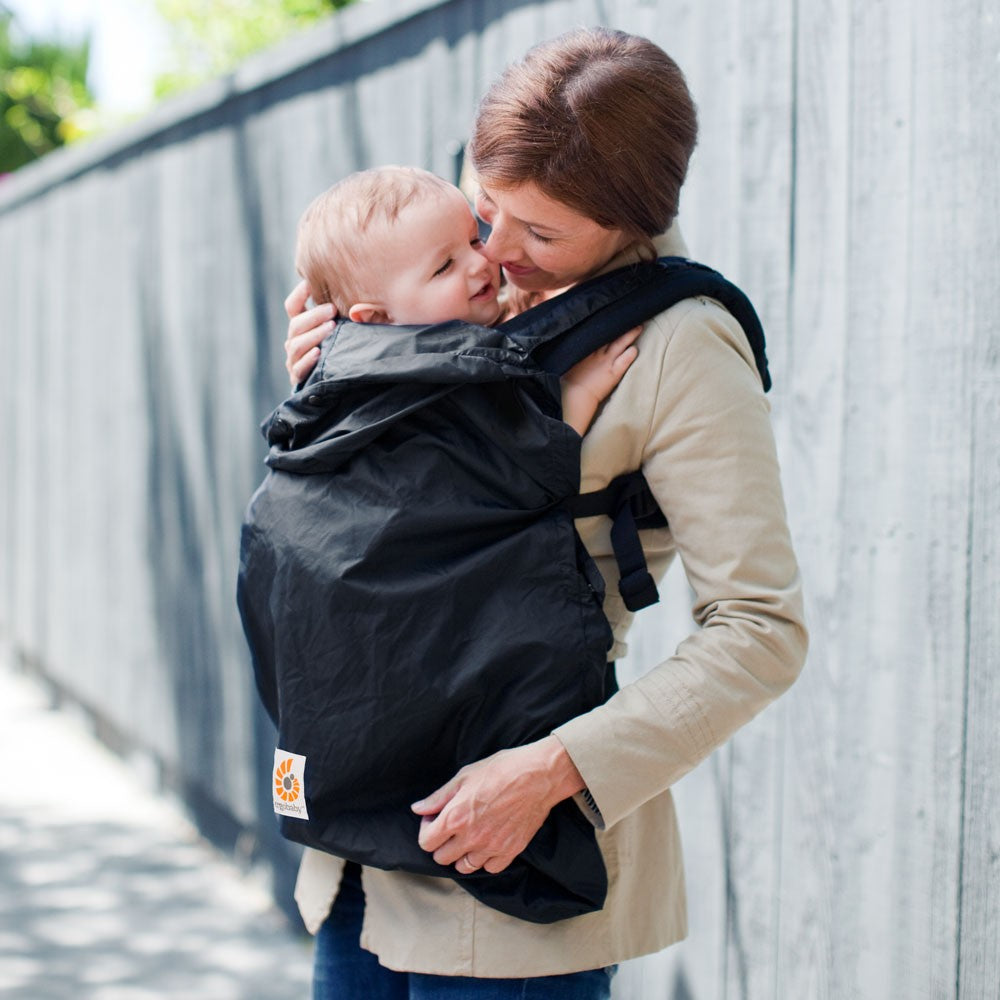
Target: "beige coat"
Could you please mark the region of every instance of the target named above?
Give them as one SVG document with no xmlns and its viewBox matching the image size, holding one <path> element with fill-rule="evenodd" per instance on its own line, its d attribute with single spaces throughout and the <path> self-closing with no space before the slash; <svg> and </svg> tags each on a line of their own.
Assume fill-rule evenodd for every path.
<svg viewBox="0 0 1000 1000">
<path fill-rule="evenodd" d="M 361 944 L 393 970 L 483 977 L 521 977 L 566 973 L 615 963 L 661 949 L 686 935 L 686 910 L 682 855 L 670 787 L 794 682 L 803 662 L 807 644 L 797 566 L 788 532 L 767 402 L 745 336 L 727 311 L 711 300 L 690 298 L 648 321 L 638 342 L 639 356 L 602 408 L 583 442 L 581 490 L 593 491 L 640 465 L 670 525 L 643 535 L 651 574 L 659 580 L 678 553 L 695 594 L 694 616 L 700 627 L 668 658 L 598 708 L 554 730 L 583 776 L 598 811 L 577 800 L 595 823 L 609 874 L 609 895 L 602 911 L 547 925 L 528 924 L 484 906 L 450 880 L 366 868 L 362 873 L 367 902 Z M 331 856 L 306 850 L 295 892 L 306 926 L 314 933 L 326 917 L 338 887 L 343 862 Z M 621 659 L 631 618 L 619 598 L 607 518 L 578 521 L 581 535 L 608 584 L 605 608 L 617 639 L 609 658 Z M 660 254 L 686 254 L 676 228 L 658 241 Z"/>
</svg>

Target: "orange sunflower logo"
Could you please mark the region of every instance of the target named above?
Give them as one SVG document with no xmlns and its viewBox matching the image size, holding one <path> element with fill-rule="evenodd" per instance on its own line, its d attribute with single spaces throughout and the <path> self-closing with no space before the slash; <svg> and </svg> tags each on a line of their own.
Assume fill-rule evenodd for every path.
<svg viewBox="0 0 1000 1000">
<path fill-rule="evenodd" d="M 277 767 L 274 774 L 275 794 L 285 802 L 295 802 L 299 797 L 302 790 L 298 778 L 292 772 L 293 760 L 289 758 L 281 762 Z"/>
</svg>

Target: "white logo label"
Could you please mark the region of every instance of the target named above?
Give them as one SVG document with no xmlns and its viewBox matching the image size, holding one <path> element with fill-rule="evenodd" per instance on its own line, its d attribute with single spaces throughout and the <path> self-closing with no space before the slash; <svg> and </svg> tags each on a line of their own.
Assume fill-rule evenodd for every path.
<svg viewBox="0 0 1000 1000">
<path fill-rule="evenodd" d="M 276 748 L 275 753 L 272 786 L 274 813 L 309 820 L 305 798 L 305 773 L 306 757 Z"/>
</svg>

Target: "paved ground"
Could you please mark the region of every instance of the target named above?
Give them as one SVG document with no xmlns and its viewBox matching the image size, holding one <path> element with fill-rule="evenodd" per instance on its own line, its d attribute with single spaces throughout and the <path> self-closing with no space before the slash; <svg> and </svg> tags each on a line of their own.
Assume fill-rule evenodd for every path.
<svg viewBox="0 0 1000 1000">
<path fill-rule="evenodd" d="M 274 909 L 265 891 L 204 843 L 178 809 L 150 791 L 129 768 L 92 738 L 81 719 L 50 709 L 46 694 L 32 679 L 13 672 L 0 661 L 0 997 L 23 1000 L 159 1000 L 180 996 L 192 1000 L 303 1000 L 307 997 L 312 945 Z"/>
</svg>

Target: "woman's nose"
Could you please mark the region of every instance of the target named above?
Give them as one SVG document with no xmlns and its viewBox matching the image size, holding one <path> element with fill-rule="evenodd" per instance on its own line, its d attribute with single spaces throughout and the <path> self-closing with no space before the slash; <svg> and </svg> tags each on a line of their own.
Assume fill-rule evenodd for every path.
<svg viewBox="0 0 1000 1000">
<path fill-rule="evenodd" d="M 490 260 L 496 263 L 501 263 L 512 260 L 519 255 L 515 242 L 511 238 L 505 226 L 495 224 L 488 239 L 483 245 L 483 251 Z"/>
</svg>

